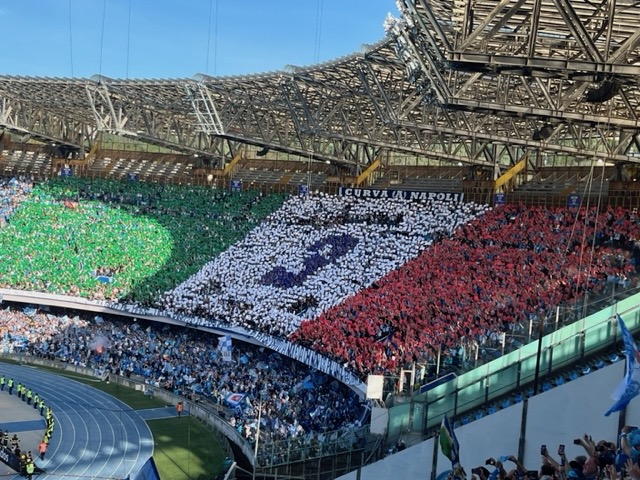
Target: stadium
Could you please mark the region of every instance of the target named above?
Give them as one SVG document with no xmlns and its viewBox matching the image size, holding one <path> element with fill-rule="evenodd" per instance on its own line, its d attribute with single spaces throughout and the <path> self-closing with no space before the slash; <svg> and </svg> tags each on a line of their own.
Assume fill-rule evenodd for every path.
<svg viewBox="0 0 640 480">
<path fill-rule="evenodd" d="M 178 79 L 119 79 L 100 74 L 85 78 L 0 75 L 0 457 L 6 477 L 131 479 L 234 478 L 330 479 L 453 478 L 498 479 L 639 478 L 640 422 L 637 333 L 640 328 L 640 183 L 640 30 L 640 10 L 635 0 L 500 0 L 396 0 L 397 13 L 382 20 L 387 36 L 357 52 L 331 61 L 267 73 L 235 76 L 196 75 Z"/>
</svg>

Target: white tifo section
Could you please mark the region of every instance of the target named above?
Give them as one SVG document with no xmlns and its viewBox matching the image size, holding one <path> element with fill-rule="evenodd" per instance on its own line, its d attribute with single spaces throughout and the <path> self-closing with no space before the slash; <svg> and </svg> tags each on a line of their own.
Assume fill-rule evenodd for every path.
<svg viewBox="0 0 640 480">
<path fill-rule="evenodd" d="M 587 433 L 595 440 L 617 441 L 619 413 L 605 417 L 604 413 L 615 403 L 610 397 L 624 376 L 624 360 L 529 399 L 525 443 L 524 466 L 529 470 L 539 470 L 541 465 L 540 446 L 546 445 L 551 455 L 558 459 L 557 450 L 559 444 L 565 444 L 568 460 L 585 454 L 584 449 L 573 444 L 573 440 Z M 470 477 L 472 468 L 483 465 L 488 457 L 498 458 L 503 455 L 517 455 L 523 407 L 523 403 L 519 403 L 454 430 L 460 445 L 460 456 L 462 465 Z M 361 480 L 429 479 L 433 468 L 434 438 L 406 449 L 362 469 Z M 626 424 L 640 426 L 640 397 L 636 397 L 626 409 Z M 438 446 L 436 470 L 437 475 L 451 469 L 451 463 L 440 451 Z M 356 471 L 338 478 L 340 480 L 356 480 Z M 506 468 L 511 466 L 507 461 Z"/>
<path fill-rule="evenodd" d="M 475 204 L 433 200 L 418 201 L 330 196 L 320 194 L 307 197 L 293 197 L 239 242 L 207 264 L 197 273 L 163 297 L 162 303 L 169 315 L 198 317 L 214 325 L 224 324 L 244 327 L 277 335 L 286 335 L 296 330 L 303 318 L 312 319 L 415 257 L 432 243 L 434 234 L 450 235 L 458 227 L 486 211 L 488 207 Z M 293 284 L 282 285 L 265 282 L 265 276 L 279 269 L 298 277 Z M 334 253 L 346 245 L 341 255 Z M 330 242 L 318 249 L 319 242 Z M 322 266 L 317 260 L 324 257 Z"/>
</svg>

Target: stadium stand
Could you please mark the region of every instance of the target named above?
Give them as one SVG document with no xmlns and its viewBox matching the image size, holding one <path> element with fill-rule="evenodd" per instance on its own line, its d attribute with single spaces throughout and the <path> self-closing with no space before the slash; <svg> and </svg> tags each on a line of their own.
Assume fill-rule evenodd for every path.
<svg viewBox="0 0 640 480">
<path fill-rule="evenodd" d="M 4 226 L 13 212 L 27 197 L 30 193 L 33 186 L 31 182 L 20 181 L 13 178 L 9 179 L 0 179 L 0 227 Z"/>
<path fill-rule="evenodd" d="M 367 412 L 355 393 L 334 379 L 270 350 L 245 343 L 216 341 L 224 338 L 186 328 L 178 328 L 142 322 L 131 323 L 115 318 L 92 317 L 40 311 L 30 307 L 20 310 L 10 307 L 0 311 L 0 353 L 41 357 L 62 362 L 70 366 L 80 366 L 94 369 L 101 379 L 111 373 L 140 379 L 152 387 L 165 389 L 190 400 L 215 405 L 221 415 L 249 441 L 256 444 L 258 408 L 262 408 L 260 433 L 263 444 L 270 447 L 278 442 L 284 449 L 292 439 L 303 444 L 313 442 L 322 448 L 323 439 L 361 427 Z M 230 354 L 226 358 L 222 351 L 230 346 Z"/>
<path fill-rule="evenodd" d="M 457 227 L 487 210 L 484 206 L 441 201 L 415 202 L 387 199 L 364 199 L 318 195 L 307 197 L 293 197 L 243 240 L 208 264 L 194 276 L 164 296 L 161 303 L 173 314 L 185 314 L 206 320 L 245 327 L 255 331 L 263 331 L 278 336 L 285 336 L 295 331 L 303 318 L 312 318 L 366 287 L 412 258 L 440 237 L 449 236 Z"/>
<path fill-rule="evenodd" d="M 469 168 L 457 167 L 406 166 L 400 165 L 389 165 L 379 172 L 376 179 L 371 186 L 373 188 L 386 188 L 402 190 L 445 192 L 458 192 L 462 191 L 463 185 L 463 181 L 470 177 Z"/>
<path fill-rule="evenodd" d="M 42 152 L 15 150 L 11 151 L 7 150 L 3 150 L 0 159 L 0 175 L 19 175 L 17 176 L 35 175 L 39 177 L 47 175 L 50 169 L 50 158 L 46 153 Z"/>
<path fill-rule="evenodd" d="M 178 187 L 134 182 L 121 183 L 110 180 L 62 179 L 39 184 L 6 229 L 0 230 L 2 255 L 6 260 L 0 267 L 0 284 L 30 290 L 77 295 L 98 299 L 127 298 L 140 304 L 149 304 L 162 293 L 184 280 L 217 254 L 242 237 L 263 218 L 280 205 L 283 199 L 281 195 L 263 195 L 257 192 L 232 195 L 225 191 L 217 191 L 195 186 L 184 189 Z M 46 239 L 32 233 L 39 229 L 48 232 Z M 24 249 L 38 254 L 25 257 Z M 114 225 L 120 225 L 121 232 L 112 230 Z M 60 229 L 57 222 L 64 222 L 65 228 Z M 138 238 L 136 246 L 131 243 L 133 237 Z M 50 261 L 56 258 L 60 260 L 57 265 Z M 87 222 L 94 227 L 87 230 Z M 145 217 L 146 223 L 138 219 Z"/>
<path fill-rule="evenodd" d="M 499 206 L 491 210 L 482 205 L 441 202 L 426 203 L 389 200 L 379 201 L 321 195 L 294 197 L 282 204 L 284 196 L 210 191 L 217 201 L 232 201 L 242 196 L 247 203 L 209 224 L 221 229 L 237 229 L 248 219 L 252 227 L 237 232 L 238 243 L 222 253 L 178 287 L 162 296 L 162 305 L 181 318 L 192 316 L 194 326 L 227 324 L 283 336 L 341 362 L 363 378 L 369 372 L 392 374 L 414 362 L 431 365 L 438 354 L 443 364 L 460 368 L 458 349 L 472 343 L 483 347 L 494 343 L 499 332 L 521 335 L 528 324 L 546 316 L 554 305 L 578 303 L 587 291 L 591 295 L 605 294 L 612 285 L 634 286 L 638 260 L 638 219 L 636 213 L 621 208 L 595 209 L 551 209 L 518 205 Z M 257 364 L 269 366 L 269 371 L 291 371 L 291 384 L 276 383 L 275 399 L 267 410 L 257 463 L 265 468 L 361 446 L 366 434 L 361 428 L 364 410 L 353 409 L 359 402 L 342 386 L 273 353 L 246 346 L 245 359 L 217 392 L 180 366 L 174 382 L 165 380 L 166 371 L 141 368 L 137 357 L 118 372 L 140 376 L 155 387 L 170 388 L 187 398 L 220 403 L 236 390 L 249 389 L 247 407 L 219 407 L 230 423 L 252 443 L 257 432 L 256 398 L 264 398 L 259 387 L 267 382 Z M 200 187 L 175 187 L 100 180 L 60 179 L 33 187 L 32 182 L 6 179 L 0 189 L 4 216 L 10 220 L 0 234 L 11 231 L 32 202 L 45 207 L 58 206 L 67 215 L 90 203 L 100 205 L 99 216 L 109 209 L 125 210 L 135 218 L 168 216 L 182 224 L 169 230 L 173 234 L 181 228 L 198 229 L 189 223 L 194 203 L 181 203 L 186 191 L 198 198 Z M 203 308 L 203 299 L 223 298 L 224 285 L 209 280 L 224 278 L 236 286 L 228 298 L 241 292 L 237 285 L 269 290 L 285 296 L 243 294 L 247 297 L 282 301 L 284 315 L 268 304 L 252 313 L 249 302 L 212 314 L 213 308 Z M 519 403 L 509 396 L 459 418 L 458 425 L 467 425 Z M 340 269 L 331 272 L 331 266 L 359 274 L 342 280 L 359 281 L 343 291 L 322 284 L 329 278 L 341 281 Z M 316 272 L 329 269 L 315 294 L 301 288 Z M 568 377 L 558 376 L 544 380 L 539 391 L 546 392 L 564 384 Z M 156 287 L 153 295 L 140 296 L 136 305 L 154 305 L 162 288 Z M 121 304 L 134 300 L 141 290 L 132 289 L 119 295 Z M 94 355 L 88 365 L 104 369 L 107 357 Z M 367 253 L 388 263 L 376 270 L 374 261 L 365 262 Z M 111 276 L 114 272 L 94 270 L 91 280 Z M 356 269 L 361 263 L 371 269 L 371 279 Z M 335 416 L 317 405 L 338 405 Z M 282 418 L 285 406 L 298 413 Z M 176 276 L 170 276 L 163 285 L 176 285 Z M 69 362 L 68 350 L 61 349 L 59 356 Z M 42 225 L 43 217 L 34 217 L 32 225 Z M 115 217 L 107 221 L 119 224 L 124 219 Z M 300 253 L 291 253 L 294 244 L 299 244 Z M 87 338 L 87 330 L 78 329 L 81 338 Z M 282 396 L 293 389 L 301 395 Z M 196 279 L 200 284 L 183 289 Z M 260 203 L 257 216 L 251 210 Z M 433 370 L 424 378 L 433 379 Z"/>
<path fill-rule="evenodd" d="M 512 206 L 493 209 L 478 220 L 462 226 L 452 237 L 436 244 L 402 267 L 313 320 L 303 322 L 290 338 L 344 361 L 361 373 L 389 373 L 402 365 L 420 360 L 430 363 L 444 350 L 454 349 L 463 341 L 480 341 L 500 331 L 524 328 L 530 317 L 543 317 L 562 302 L 575 302 L 587 291 L 601 292 L 609 282 L 630 282 L 638 261 L 637 239 L 640 227 L 635 214 L 621 209 L 611 209 L 601 216 L 594 210 L 576 212 L 568 209 L 552 210 Z M 596 248 L 591 257 L 591 245 Z"/>
<path fill-rule="evenodd" d="M 639 8 L 634 0 L 598 3 L 586 1 L 397 0 L 398 18 L 386 18 L 387 39 L 354 55 L 309 68 L 289 66 L 284 72 L 219 79 L 204 75 L 173 81 L 118 80 L 99 75 L 89 79 L 1 78 L 4 129 L 20 132 L 24 141 L 66 142 L 47 172 L 44 158 L 28 144 L 3 152 L 0 169 L 5 175 L 76 176 L 206 185 L 220 190 L 56 181 L 30 193 L 7 182 L 0 212 L 9 223 L 0 230 L 0 286 L 84 296 L 135 313 L 149 308 L 195 327 L 238 327 L 266 345 L 308 347 L 364 378 L 369 372 L 395 376 L 414 364 L 461 367 L 469 346 L 478 354 L 508 334 L 531 341 L 534 322 L 539 326 L 541 348 L 546 318 L 559 306 L 570 312 L 568 321 L 583 319 L 565 345 L 562 338 L 535 360 L 535 388 L 524 383 L 514 397 L 489 396 L 508 368 L 518 384 L 534 363 L 510 356 L 511 364 L 468 385 L 461 397 L 475 403 L 456 421 L 469 431 L 480 423 L 494 427 L 476 430 L 475 450 L 502 448 L 500 460 L 491 460 L 471 471 L 474 480 L 619 479 L 639 480 L 640 429 L 625 424 L 625 413 L 610 423 L 597 444 L 587 434 L 573 442 L 588 454 L 557 462 L 535 444 L 534 456 L 543 456 L 543 468 L 528 471 L 522 463 L 525 452 L 531 458 L 532 429 L 524 436 L 529 411 L 538 425 L 566 426 L 563 419 L 602 399 L 597 393 L 613 384 L 611 375 L 590 388 L 575 387 L 585 378 L 606 371 L 608 360 L 599 357 L 566 373 L 549 370 L 538 388 L 540 362 L 560 361 L 616 336 L 610 320 L 619 307 L 601 311 L 599 327 L 587 335 L 587 299 L 636 288 L 640 262 L 638 158 Z M 351 406 L 322 380 L 318 397 L 285 395 L 291 384 L 272 387 L 264 427 L 275 440 L 293 440 L 300 458 L 318 448 L 319 418 L 356 423 L 336 413 Z M 230 392 L 242 388 L 264 402 L 264 371 L 250 372 L 253 359 L 285 373 L 305 390 L 302 366 L 288 371 L 274 354 L 248 347 L 248 360 L 222 383 Z M 473 203 L 364 201 L 324 196 L 340 187 L 376 188 L 407 192 L 457 192 Z M 71 162 L 106 129 L 182 154 L 152 155 L 113 151 Z M 406 423 L 423 435 L 428 409 L 431 420 L 459 407 L 457 390 L 434 403 L 398 405 L 401 419 L 385 427 L 403 429 Z M 383 478 L 423 478 L 428 457 L 436 460 L 438 444 L 432 438 L 429 449 Z M 271 150 L 300 159 L 271 169 L 242 155 L 244 141 L 261 149 L 255 156 L 266 158 Z M 170 361 L 152 352 L 150 369 L 146 346 L 119 371 L 132 367 L 144 376 Z M 224 193 L 233 182 L 237 188 L 294 193 L 301 185 L 320 194 L 288 200 L 254 193 Z M 287 463 L 291 448 L 258 457 L 257 466 Z M 255 404 L 246 418 L 234 418 L 249 439 L 255 432 Z M 543 402 L 565 387 L 579 393 L 570 403 L 558 393 L 556 404 Z M 83 240 L 87 229 L 111 242 L 108 247 Z M 191 386 L 191 372 L 170 364 L 182 376 L 175 381 Z M 131 337 L 152 344 L 157 338 L 132 328 Z M 599 421 L 591 411 L 588 421 L 572 422 L 590 431 Z M 305 420 L 280 416 L 286 403 Z M 125 350 L 128 337 L 111 324 Z M 316 472 L 298 478 L 323 478 L 320 460 Z M 43 241 L 46 231 L 56 231 L 55 242 Z M 300 442 L 299 427 L 312 432 Z M 567 169 L 546 169 L 560 161 Z M 169 336 L 169 343 L 193 340 Z M 611 368 L 622 369 L 612 353 Z M 405 473 L 420 462 L 416 475 Z M 209 213 L 211 201 L 221 210 Z M 458 470 L 449 479 L 466 477 Z M 517 468 L 503 470 L 506 461 Z"/>
<path fill-rule="evenodd" d="M 137 182 L 119 183 L 101 180 L 62 179 L 37 186 L 6 229 L 1 230 L 3 256 L 15 260 L 4 264 L 3 285 L 98 298 L 120 298 L 121 305 L 156 305 L 157 300 L 169 314 L 198 326 L 231 325 L 290 339 L 341 362 L 364 378 L 369 373 L 392 373 L 412 362 L 433 364 L 436 357 L 456 359 L 458 345 L 490 343 L 504 331 L 518 333 L 562 302 L 575 303 L 586 292 L 597 294 L 613 283 L 631 287 L 638 259 L 638 224 L 636 214 L 620 208 L 607 211 L 533 208 L 509 205 L 488 211 L 486 206 L 439 201 L 422 202 L 320 195 L 291 197 L 279 210 L 283 196 L 224 192 L 193 187 L 155 186 Z M 82 235 L 87 217 L 126 227 L 131 243 L 140 234 L 153 254 L 140 249 L 127 250 L 121 243 L 85 250 L 74 238 Z M 43 227 L 52 211 L 57 211 L 67 228 L 59 239 L 58 253 L 52 253 L 50 237 L 30 236 L 28 250 L 43 254 L 32 258 L 20 254 L 25 244 L 16 233 Z M 171 233 L 141 229 L 140 217 L 156 219 Z M 48 260 L 58 254 L 69 259 L 61 270 Z M 96 256 L 101 248 L 107 248 L 108 261 Z M 181 242 L 169 252 L 164 248 L 177 238 Z M 119 268 L 132 262 L 136 269 Z M 592 256 L 588 252 L 593 244 L 597 248 Z"/>
</svg>

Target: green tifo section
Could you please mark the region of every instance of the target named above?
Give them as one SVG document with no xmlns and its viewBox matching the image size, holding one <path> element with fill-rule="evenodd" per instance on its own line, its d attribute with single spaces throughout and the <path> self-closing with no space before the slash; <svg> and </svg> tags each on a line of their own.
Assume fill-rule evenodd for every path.
<svg viewBox="0 0 640 480">
<path fill-rule="evenodd" d="M 171 186 L 133 182 L 123 183 L 106 180 L 56 179 L 37 186 L 28 200 L 14 212 L 7 227 L 0 230 L 0 283 L 2 287 L 81 296 L 94 299 L 125 299 L 149 305 L 162 293 L 171 289 L 195 273 L 206 263 L 244 236 L 268 215 L 280 207 L 285 198 L 281 194 L 263 195 L 258 192 L 233 193 L 196 186 Z M 101 273 L 111 279 L 111 283 L 103 283 L 95 277 Z"/>
</svg>

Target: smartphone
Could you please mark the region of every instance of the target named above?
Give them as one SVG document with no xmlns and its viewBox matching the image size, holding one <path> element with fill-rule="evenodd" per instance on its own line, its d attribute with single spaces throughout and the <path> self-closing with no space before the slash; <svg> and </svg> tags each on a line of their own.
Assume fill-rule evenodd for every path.
<svg viewBox="0 0 640 480">
<path fill-rule="evenodd" d="M 545 456 L 549 453 L 548 452 L 546 445 L 542 445 L 540 451 L 541 455 Z"/>
<path fill-rule="evenodd" d="M 558 455 L 561 456 L 565 455 L 565 446 L 564 444 L 560 444 L 558 450 Z"/>
</svg>

